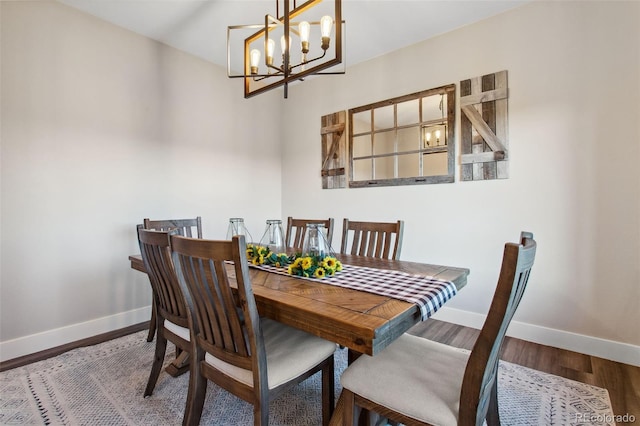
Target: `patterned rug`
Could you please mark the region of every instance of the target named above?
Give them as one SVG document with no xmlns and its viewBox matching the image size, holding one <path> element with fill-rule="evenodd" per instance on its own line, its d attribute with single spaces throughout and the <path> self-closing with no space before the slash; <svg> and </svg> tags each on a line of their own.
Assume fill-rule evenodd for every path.
<svg viewBox="0 0 640 426">
<path fill-rule="evenodd" d="M 182 420 L 188 381 L 188 373 L 174 379 L 162 371 L 152 397 L 142 398 L 150 370 L 155 342 L 146 342 L 146 330 L 94 346 L 76 349 L 56 357 L 0 373 L 0 424 L 5 425 L 180 425 Z M 533 425 L 614 424 L 606 422 L 613 415 L 607 390 L 501 361 L 499 373 L 499 395 L 501 418 L 504 425 Z M 321 418 L 319 390 L 321 385 L 318 374 L 270 403 L 271 425 L 321 425 Z M 214 425 L 253 425 L 252 406 L 209 383 L 201 424 Z M 336 352 L 336 396 L 340 391 L 339 376 L 346 366 L 346 349 Z M 169 344 L 166 361 L 170 362 L 174 348 Z M 587 417 L 601 422 L 584 422 Z"/>
</svg>

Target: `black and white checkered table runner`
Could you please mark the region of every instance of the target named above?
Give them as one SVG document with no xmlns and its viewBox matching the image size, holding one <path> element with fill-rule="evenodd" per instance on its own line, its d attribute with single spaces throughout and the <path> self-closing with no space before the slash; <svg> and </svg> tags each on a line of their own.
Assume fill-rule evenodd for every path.
<svg viewBox="0 0 640 426">
<path fill-rule="evenodd" d="M 379 295 L 386 296 L 417 304 L 420 309 L 423 321 L 431 316 L 450 299 L 457 293 L 457 288 L 453 282 L 420 275 L 416 275 L 398 271 L 355 266 L 343 264 L 343 270 L 330 277 L 326 277 L 322 279 L 301 277 L 297 278 L 368 292 Z M 249 266 L 270 272 L 290 276 L 285 269 L 266 265 L 253 265 Z"/>
</svg>

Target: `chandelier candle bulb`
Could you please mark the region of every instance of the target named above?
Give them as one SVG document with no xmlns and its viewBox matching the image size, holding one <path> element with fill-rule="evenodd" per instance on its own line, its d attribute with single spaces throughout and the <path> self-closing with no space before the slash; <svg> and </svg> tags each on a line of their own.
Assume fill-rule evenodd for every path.
<svg viewBox="0 0 640 426">
<path fill-rule="evenodd" d="M 311 28 L 309 22 L 303 20 L 299 25 L 299 29 L 301 44 L 302 53 L 307 54 L 309 51 L 309 42 L 310 30 Z"/>
<path fill-rule="evenodd" d="M 332 26 L 333 24 L 333 20 L 331 16 L 326 15 L 321 18 L 320 25 L 321 30 L 322 42 L 321 48 L 324 50 L 328 50 L 330 43 L 330 38 Z"/>
<path fill-rule="evenodd" d="M 281 36 L 281 50 L 283 55 L 285 55 L 286 52 L 291 50 L 291 38 L 289 38 L 288 48 L 287 50 L 287 45 L 285 35 Z"/>
<path fill-rule="evenodd" d="M 261 52 L 257 49 L 252 49 L 250 53 L 250 66 L 251 74 L 257 74 L 260 60 Z"/>
<path fill-rule="evenodd" d="M 273 39 L 268 39 L 267 43 L 266 44 L 266 65 L 270 67 L 273 63 L 273 55 L 275 48 L 275 43 Z"/>
</svg>

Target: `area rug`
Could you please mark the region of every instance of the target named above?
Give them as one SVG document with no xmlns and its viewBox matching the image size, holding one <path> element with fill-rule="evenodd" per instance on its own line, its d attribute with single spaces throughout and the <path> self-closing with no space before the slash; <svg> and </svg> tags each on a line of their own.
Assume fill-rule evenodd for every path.
<svg viewBox="0 0 640 426">
<path fill-rule="evenodd" d="M 0 424 L 5 425 L 179 425 L 182 421 L 188 381 L 188 373 L 174 379 L 162 371 L 152 397 L 142 398 L 151 366 L 155 342 L 146 342 L 146 330 L 97 345 L 76 349 L 56 357 L 0 373 Z M 499 372 L 499 396 L 501 420 L 504 425 L 533 425 L 614 424 L 606 422 L 613 415 L 607 390 L 501 361 Z M 270 425 L 305 425 L 316 426 L 321 424 L 320 393 L 320 378 L 318 373 L 270 403 Z M 210 383 L 201 425 L 253 425 L 253 413 L 250 405 Z M 339 376 L 346 367 L 346 350 L 342 349 L 336 352 L 336 396 L 341 391 Z M 171 361 L 173 351 L 167 350 L 166 364 Z"/>
</svg>

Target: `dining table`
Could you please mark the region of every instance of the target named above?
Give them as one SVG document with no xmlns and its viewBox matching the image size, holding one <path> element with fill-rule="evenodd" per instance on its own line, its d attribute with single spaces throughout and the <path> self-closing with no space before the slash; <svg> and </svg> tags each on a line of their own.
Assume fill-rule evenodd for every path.
<svg viewBox="0 0 640 426">
<path fill-rule="evenodd" d="M 335 254 L 336 258 L 344 265 L 344 270 L 335 276 L 342 274 L 344 278 L 354 275 L 353 281 L 366 287 L 370 278 L 377 276 L 376 281 L 398 281 L 425 280 L 448 284 L 438 288 L 426 311 L 420 304 L 379 292 L 364 291 L 350 286 L 333 285 L 330 278 L 321 280 L 300 278 L 265 267 L 251 267 L 249 271 L 254 295 L 260 315 L 300 329 L 348 348 L 350 362 L 362 353 L 373 357 L 417 323 L 426 319 L 467 284 L 469 269 L 410 261 L 385 259 L 345 254 Z M 146 273 L 141 255 L 129 255 L 131 268 Z M 340 398 L 330 424 L 341 424 L 342 398 Z M 236 275 L 233 265 L 228 265 L 228 274 L 232 278 Z M 446 289 L 447 295 L 438 294 Z"/>
</svg>

